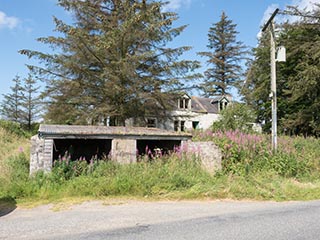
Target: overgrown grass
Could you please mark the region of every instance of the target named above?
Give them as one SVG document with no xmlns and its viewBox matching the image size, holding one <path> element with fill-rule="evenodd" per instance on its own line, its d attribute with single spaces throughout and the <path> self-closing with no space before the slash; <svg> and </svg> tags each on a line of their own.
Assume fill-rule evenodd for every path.
<svg viewBox="0 0 320 240">
<path fill-rule="evenodd" d="M 19 155 L 20 152 L 26 152 L 26 154 L 29 154 L 29 150 L 30 146 L 29 140 L 21 129 L 12 127 L 8 127 L 8 125 L 10 124 L 4 124 L 5 122 L 4 121 L 0 121 L 0 178 L 8 174 L 9 174 L 5 161 L 15 156 Z M 17 129 L 15 130 L 9 131 L 7 128 L 13 129 Z M 6 125 L 7 127 L 2 127 Z"/>
<path fill-rule="evenodd" d="M 85 199 L 111 197 L 119 197 L 157 199 L 245 199 L 282 201 L 287 200 L 308 200 L 320 198 L 320 143 L 319 139 L 310 138 L 306 139 L 298 137 L 292 138 L 282 136 L 279 140 L 279 151 L 274 155 L 270 149 L 269 137 L 265 135 L 244 134 L 237 131 L 231 132 L 208 132 L 195 133 L 195 140 L 201 140 L 214 141 L 223 150 L 224 158 L 222 164 L 222 170 L 213 175 L 204 170 L 196 157 L 178 153 L 158 158 L 151 161 L 142 161 L 137 163 L 124 165 L 107 160 L 94 160 L 89 163 L 82 160 L 72 162 L 65 158 L 56 161 L 52 172 L 48 174 L 40 172 L 29 178 L 29 151 L 17 151 L 13 154 L 9 154 L 3 162 L 7 170 L 6 174 L 0 173 L 0 199 L 15 199 L 18 203 L 22 201 L 39 201 L 50 202 L 67 198 L 80 198 Z M 20 141 L 20 138 L 13 136 L 12 142 Z M 20 146 L 16 142 L 14 146 Z"/>
</svg>

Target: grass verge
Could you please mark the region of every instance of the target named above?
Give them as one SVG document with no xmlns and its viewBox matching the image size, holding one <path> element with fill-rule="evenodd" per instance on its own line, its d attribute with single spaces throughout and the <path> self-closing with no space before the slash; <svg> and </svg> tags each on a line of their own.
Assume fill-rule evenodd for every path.
<svg viewBox="0 0 320 240">
<path fill-rule="evenodd" d="M 69 202 L 74 203 L 96 199 L 121 199 L 160 200 L 205 199 L 266 200 L 279 201 L 320 199 L 320 177 L 319 173 L 320 151 L 320 140 L 312 138 L 308 139 L 298 138 L 282 138 L 280 142 L 284 147 L 275 155 L 271 153 L 265 136 L 253 136 L 236 133 L 230 133 L 223 135 L 218 135 L 205 133 L 201 140 L 215 141 L 224 151 L 223 169 L 212 176 L 201 167 L 199 159 L 176 154 L 146 161 L 125 165 L 105 160 L 97 160 L 93 162 L 79 161 L 72 162 L 65 160 L 56 162 L 52 172 L 47 174 L 40 172 L 29 178 L 29 154 L 28 150 L 13 152 L 1 162 L 7 172 L 0 172 L 0 199 L 13 199 L 17 204 L 25 206 L 34 206 L 40 204 L 53 203 L 57 205 L 56 210 L 68 208 L 68 203 L 58 205 L 62 202 Z M 19 137 L 13 136 L 12 144 L 17 147 L 21 141 Z"/>
</svg>

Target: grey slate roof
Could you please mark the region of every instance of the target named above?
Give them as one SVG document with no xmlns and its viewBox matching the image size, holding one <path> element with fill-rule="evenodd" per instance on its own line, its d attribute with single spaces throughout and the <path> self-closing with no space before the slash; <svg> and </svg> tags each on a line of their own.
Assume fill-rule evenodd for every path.
<svg viewBox="0 0 320 240">
<path fill-rule="evenodd" d="M 218 103 L 215 99 L 198 97 L 192 97 L 192 111 L 206 113 L 219 113 Z"/>
<path fill-rule="evenodd" d="M 192 96 L 192 107 L 192 111 L 202 113 L 209 113 L 218 114 L 219 112 L 219 101 L 220 101 L 224 98 L 226 98 L 228 102 L 229 100 L 224 96 L 216 96 L 211 98 L 207 98 Z"/>
<path fill-rule="evenodd" d="M 51 125 L 41 124 L 38 133 L 39 137 L 48 138 L 104 138 L 108 139 L 119 138 L 149 139 L 170 140 L 186 140 L 191 138 L 193 136 L 189 133 L 183 132 L 168 131 L 160 129 L 153 128 L 133 127 L 117 127 L 99 126 L 71 125 Z"/>
</svg>

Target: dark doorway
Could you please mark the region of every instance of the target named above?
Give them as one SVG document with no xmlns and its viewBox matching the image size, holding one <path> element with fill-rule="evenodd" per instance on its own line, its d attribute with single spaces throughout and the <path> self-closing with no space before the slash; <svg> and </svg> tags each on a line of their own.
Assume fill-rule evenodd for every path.
<svg viewBox="0 0 320 240">
<path fill-rule="evenodd" d="M 55 139 L 54 142 L 53 156 L 53 160 L 60 159 L 58 158 L 66 155 L 70 156 L 71 160 L 76 160 L 81 158 L 85 158 L 88 162 L 93 158 L 101 159 L 108 156 L 111 149 L 111 145 L 112 139 Z"/>
<path fill-rule="evenodd" d="M 150 155 L 154 155 L 159 153 L 160 150 L 161 152 L 161 154 L 167 154 L 175 149 L 175 147 L 179 147 L 181 145 L 181 141 L 179 140 L 137 140 L 137 145 L 138 155 L 146 155 L 146 154 Z"/>
</svg>

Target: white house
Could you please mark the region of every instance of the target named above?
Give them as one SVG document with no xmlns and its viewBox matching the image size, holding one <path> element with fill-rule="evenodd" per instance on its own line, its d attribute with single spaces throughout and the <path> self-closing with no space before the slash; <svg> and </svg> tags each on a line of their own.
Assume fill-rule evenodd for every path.
<svg viewBox="0 0 320 240">
<path fill-rule="evenodd" d="M 158 128 L 167 130 L 182 131 L 194 129 L 206 129 L 210 128 L 213 122 L 218 120 L 220 115 L 220 111 L 226 108 L 232 101 L 231 95 L 227 95 L 217 96 L 210 98 L 206 98 L 193 96 L 191 97 L 186 94 L 176 100 L 176 108 L 168 113 L 168 117 L 164 119 L 158 119 L 155 117 L 147 117 L 146 122 L 146 126 L 152 128 Z M 133 126 L 134 124 L 133 118 L 126 121 L 126 126 Z"/>
</svg>

